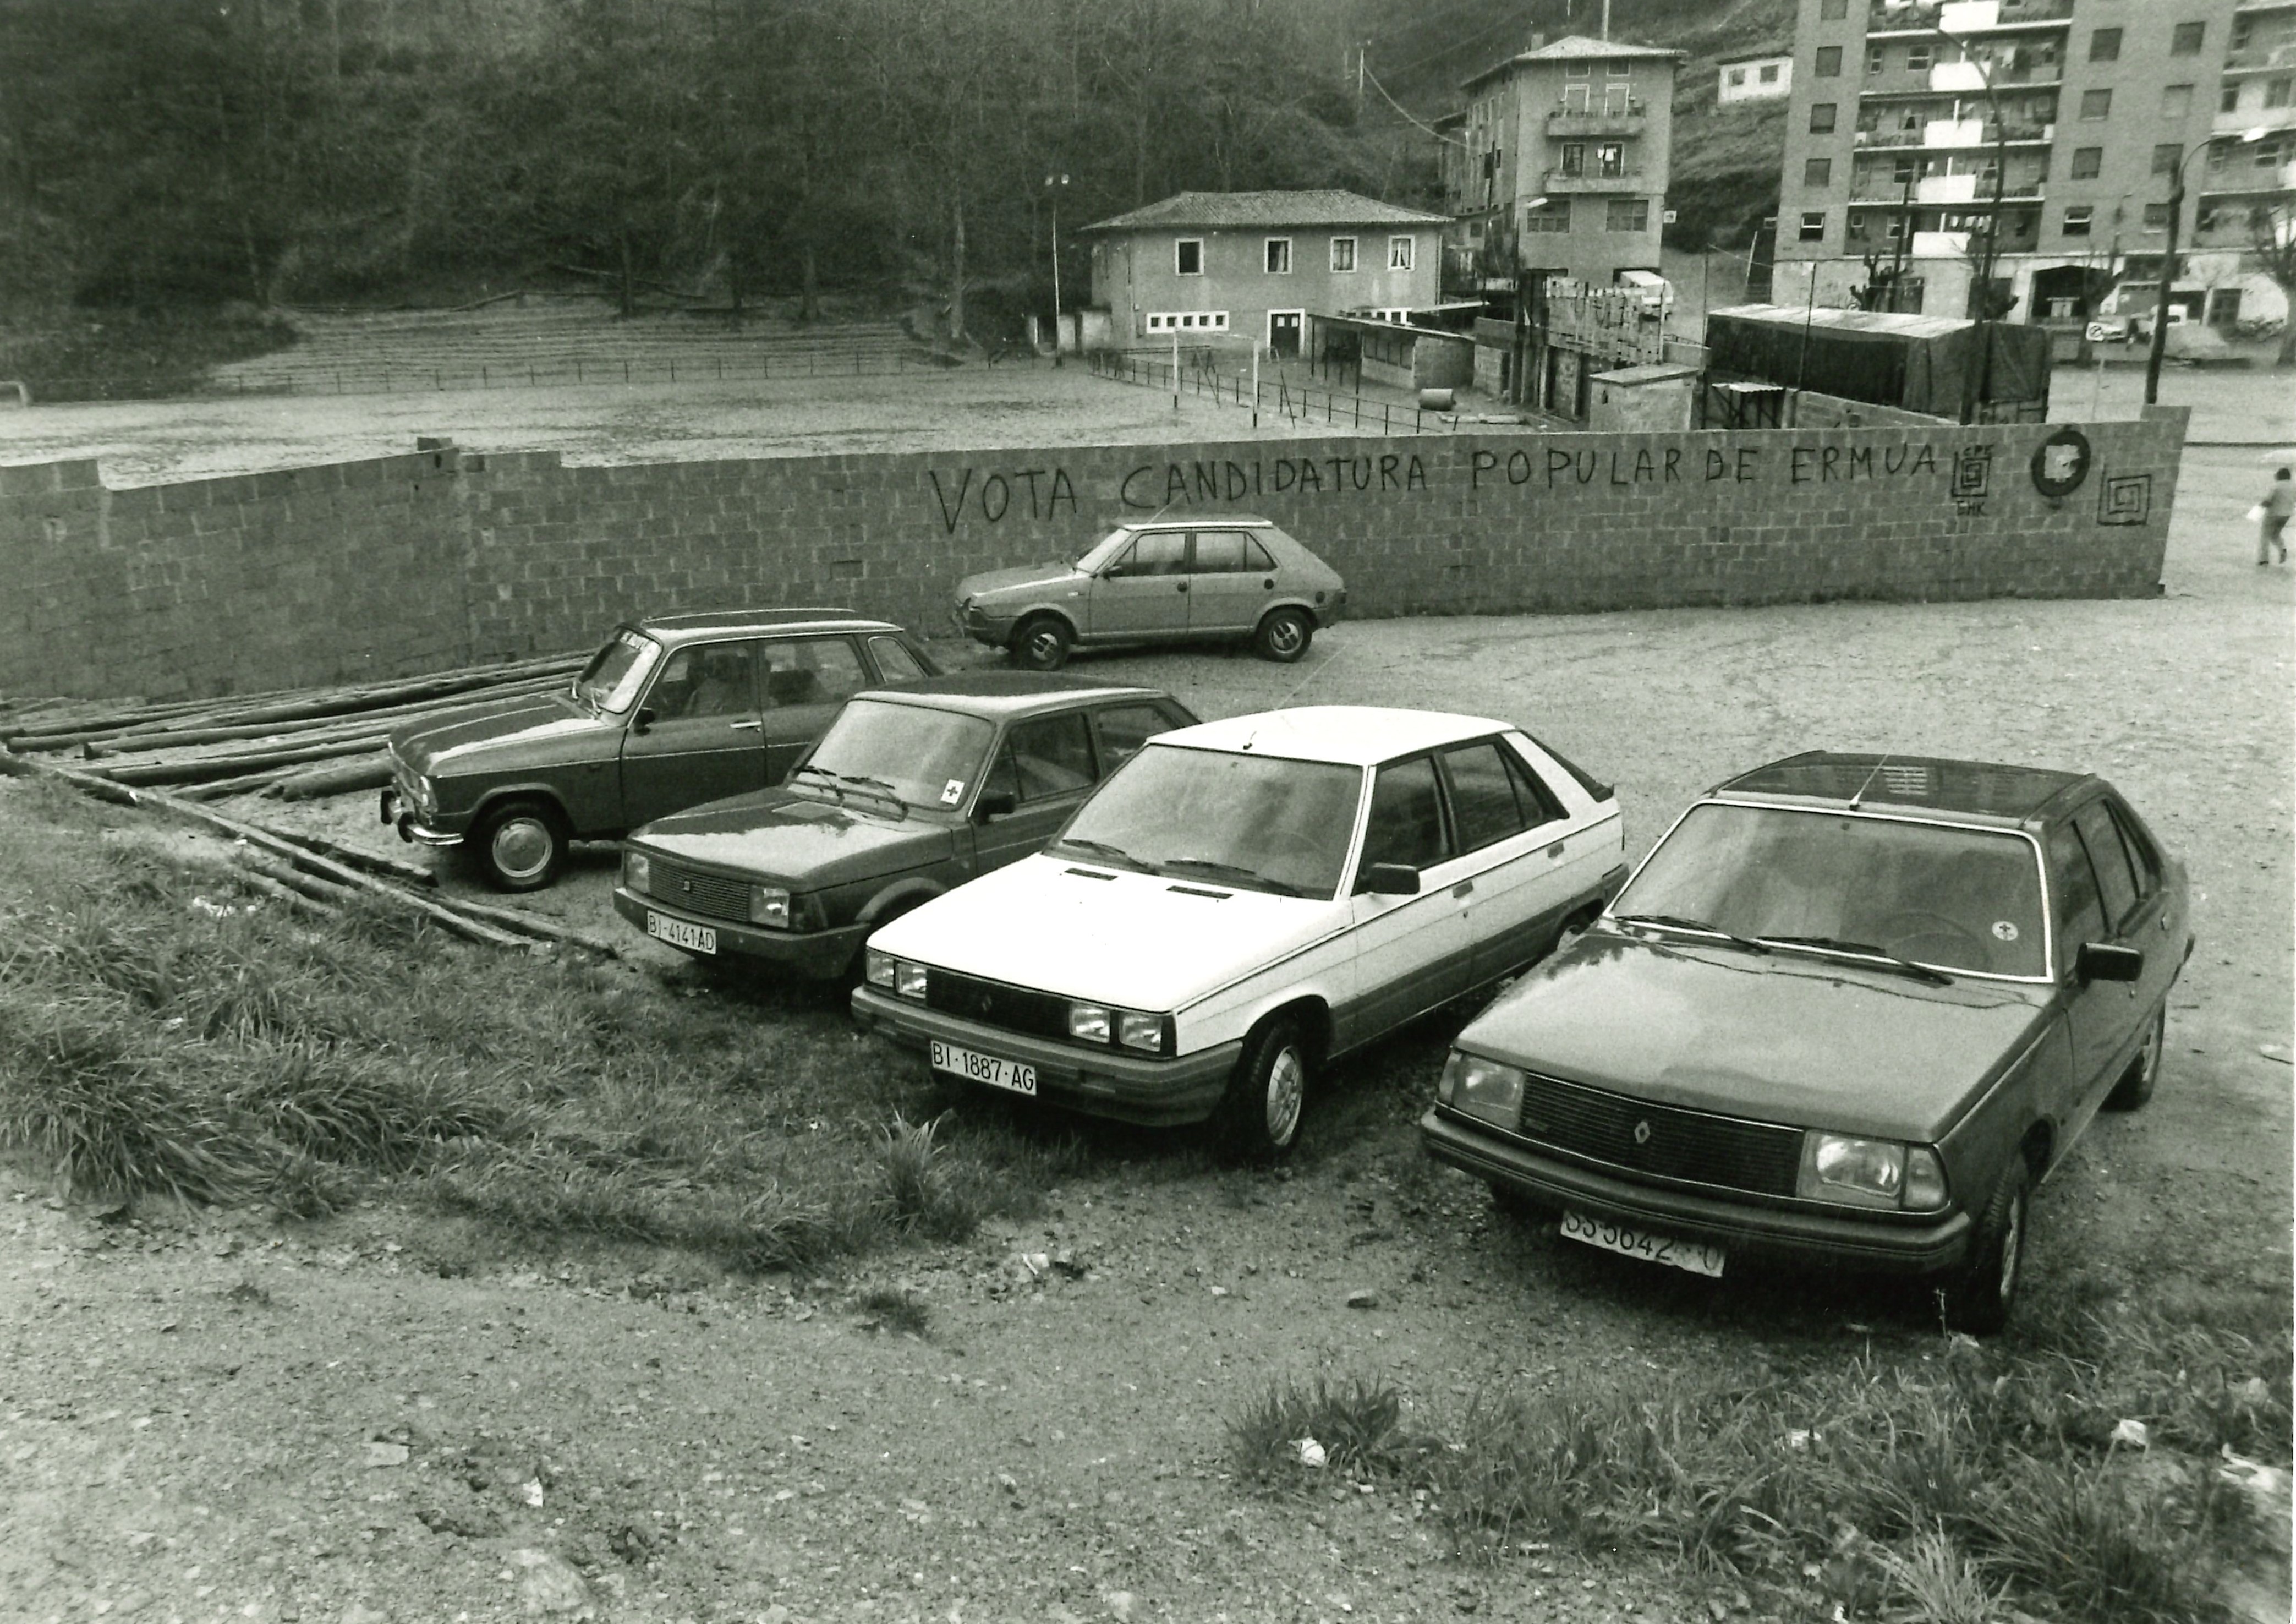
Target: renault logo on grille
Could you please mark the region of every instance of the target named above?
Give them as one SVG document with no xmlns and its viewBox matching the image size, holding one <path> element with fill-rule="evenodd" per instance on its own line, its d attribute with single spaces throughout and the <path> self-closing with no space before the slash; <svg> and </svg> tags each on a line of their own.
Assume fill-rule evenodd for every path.
<svg viewBox="0 0 2296 1624">
<path fill-rule="evenodd" d="M 691 894 L 693 890 L 693 882 L 689 879 L 680 880 L 680 889 L 683 893 Z"/>
<path fill-rule="evenodd" d="M 987 1019 L 992 1012 L 994 1001 L 990 993 L 984 991 L 976 995 L 972 1001 L 972 1013 L 979 1018 Z"/>
<path fill-rule="evenodd" d="M 1633 1129 L 1633 1139 L 1638 1146 L 1647 1144 L 1652 1136 L 1651 1123 L 1646 1120 L 1637 1121 Z"/>
</svg>

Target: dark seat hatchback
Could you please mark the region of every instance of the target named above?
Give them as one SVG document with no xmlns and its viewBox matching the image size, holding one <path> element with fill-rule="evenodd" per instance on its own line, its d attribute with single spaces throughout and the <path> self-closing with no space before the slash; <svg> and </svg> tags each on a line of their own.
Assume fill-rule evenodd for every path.
<svg viewBox="0 0 2296 1624">
<path fill-rule="evenodd" d="M 699 958 L 747 958 L 826 980 L 849 975 L 869 931 L 922 902 L 1043 848 L 1098 783 L 1154 736 L 1199 719 L 1170 695 L 1156 689 L 1038 674 L 987 671 L 928 678 L 855 694 L 780 788 L 713 801 L 652 822 L 627 839 L 615 908 L 638 930 Z"/>
</svg>

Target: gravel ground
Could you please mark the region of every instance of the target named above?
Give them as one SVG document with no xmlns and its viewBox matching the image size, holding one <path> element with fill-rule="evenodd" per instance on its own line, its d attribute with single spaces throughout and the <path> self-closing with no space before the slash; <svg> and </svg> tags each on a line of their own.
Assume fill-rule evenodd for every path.
<svg viewBox="0 0 2296 1624">
<path fill-rule="evenodd" d="M 615 1620 L 1418 1619 L 1685 1620 L 1735 1602 L 1692 1574 L 1534 1552 L 1493 1570 L 1449 1562 L 1410 1502 L 1341 1484 L 1294 1503 L 1248 1498 L 1219 1479 L 1222 1418 L 1274 1374 L 1385 1370 L 1422 1406 L 1447 1407 L 1488 1383 L 1540 1383 L 1583 1368 L 1745 1368 L 1923 1346 L 1923 1317 L 1905 1292 L 1751 1277 L 1710 1284 L 1600 1256 L 1503 1220 L 1466 1181 L 1314 1140 L 1292 1177 L 1204 1173 L 1179 1141 L 1099 1133 L 1091 1171 L 1050 1196 L 1042 1223 L 873 1259 L 839 1281 L 735 1286 L 662 1260 L 586 1251 L 511 1259 L 378 1209 L 282 1229 L 247 1214 L 72 1212 L 17 1178 L 0 1209 L 0 1619 L 306 1620 L 338 1624 L 512 1618 L 560 1603 Z M 2194 871 L 2202 944 L 2173 1002 L 2169 1057 L 2152 1106 L 2098 1125 L 2036 1204 L 2036 1268 L 2136 1251 L 2158 1215 L 2212 1224 L 2218 1247 L 2163 1266 L 2245 1276 L 2286 1253 L 2291 1225 L 2291 576 L 2250 562 L 2252 452 L 2190 452 L 2161 600 L 1861 606 L 1349 624 L 1322 638 L 1304 668 L 1203 652 L 1095 661 L 1167 685 L 1210 717 L 1294 699 L 1437 705 L 1513 717 L 1619 782 L 1638 850 L 1701 786 L 1759 759 L 1813 745 L 1865 746 L 2094 767 L 2118 782 Z M 1333 1076 L 1326 1111 L 1433 1079 L 1447 1032 L 1427 1025 Z M 609 865 L 595 857 L 544 905 L 634 941 L 600 906 Z M 931 1313 L 922 1338 L 888 1333 L 856 1306 L 870 1286 L 912 1292 Z M 376 839 L 365 798 L 308 814 Z M 639 944 L 639 983 L 693 996 L 691 978 L 656 980 Z M 914 1064 L 857 1039 L 856 1064 Z"/>
</svg>

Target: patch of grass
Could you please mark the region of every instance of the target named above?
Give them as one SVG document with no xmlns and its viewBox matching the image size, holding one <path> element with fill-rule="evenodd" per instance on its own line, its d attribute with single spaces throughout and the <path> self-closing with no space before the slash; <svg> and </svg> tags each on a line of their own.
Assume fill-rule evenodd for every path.
<svg viewBox="0 0 2296 1624">
<path fill-rule="evenodd" d="M 906 1334 L 922 1338 L 928 1334 L 931 1316 L 928 1305 L 907 1292 L 878 1287 L 863 1294 L 858 1305 L 863 1312 L 872 1316 L 876 1327 L 888 1334 Z"/>
<path fill-rule="evenodd" d="M 898 1112 L 881 1132 L 875 1150 L 880 1199 L 889 1222 L 896 1230 L 939 1240 L 961 1240 L 972 1234 L 983 1215 L 972 1192 L 960 1188 L 947 1167 L 947 1151 L 935 1140 L 941 1118 L 912 1125 Z"/>
<path fill-rule="evenodd" d="M 1303 1481 L 1302 1443 L 1310 1440 L 1324 1451 L 1325 1469 L 1358 1480 L 1423 1469 L 1436 1445 L 1403 1426 L 1403 1395 L 1382 1377 L 1354 1377 L 1342 1381 L 1320 1375 L 1307 1382 L 1280 1382 L 1228 1421 L 1227 1447 L 1230 1462 L 1241 1479 L 1265 1486 Z"/>
</svg>

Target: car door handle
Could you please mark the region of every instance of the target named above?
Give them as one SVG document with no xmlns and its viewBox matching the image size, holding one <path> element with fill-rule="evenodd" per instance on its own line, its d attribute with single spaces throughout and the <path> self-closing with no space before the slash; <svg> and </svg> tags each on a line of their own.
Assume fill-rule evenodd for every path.
<svg viewBox="0 0 2296 1624">
<path fill-rule="evenodd" d="M 1178 593 L 1185 594 L 1189 589 L 1189 584 L 1185 581 L 1177 583 L 1176 589 Z"/>
<path fill-rule="evenodd" d="M 1452 895 L 1456 898 L 1464 898 L 1471 895 L 1474 890 L 1473 882 L 1470 879 L 1459 882 L 1452 889 Z"/>
<path fill-rule="evenodd" d="M 757 732 L 762 733 L 762 720 L 735 721 L 729 725 L 732 731 Z"/>
<path fill-rule="evenodd" d="M 1264 589 L 1271 591 L 1275 589 L 1275 584 L 1272 578 L 1263 581 Z"/>
<path fill-rule="evenodd" d="M 1564 855 L 1566 842 L 1558 841 L 1546 849 L 1545 855 L 1553 859 L 1559 859 Z"/>
</svg>

